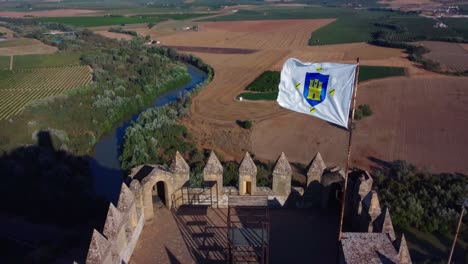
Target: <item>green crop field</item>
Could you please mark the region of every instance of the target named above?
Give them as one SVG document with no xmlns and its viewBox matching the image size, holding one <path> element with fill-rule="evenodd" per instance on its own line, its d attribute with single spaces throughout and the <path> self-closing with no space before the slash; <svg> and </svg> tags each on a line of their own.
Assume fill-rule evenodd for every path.
<svg viewBox="0 0 468 264">
<path fill-rule="evenodd" d="M 444 23 L 451 29 L 456 32 L 457 32 L 457 34 L 464 36 L 465 39 L 468 40 L 468 18 L 443 18 L 442 21 Z"/>
<path fill-rule="evenodd" d="M 312 19 L 331 18 L 335 18 L 355 12 L 351 9 L 314 6 L 306 7 L 272 7 L 262 6 L 257 8 L 249 10 L 241 10 L 231 15 L 209 18 L 204 21 L 230 21 L 253 20 L 267 20 L 290 19 Z"/>
<path fill-rule="evenodd" d="M 243 99 L 250 100 L 276 100 L 278 95 L 278 91 L 274 91 L 276 92 L 246 92 L 239 94 L 238 98 L 239 97 L 242 97 Z"/>
<path fill-rule="evenodd" d="M 99 16 L 77 17 L 53 17 L 37 18 L 36 20 L 43 22 L 52 22 L 66 24 L 74 26 L 83 27 L 92 27 L 114 25 L 132 24 L 145 23 L 149 23 L 151 22 L 156 23 L 168 19 L 182 20 L 183 19 L 197 18 L 209 15 L 210 14 L 201 14 L 188 13 L 184 14 L 170 14 L 152 15 L 124 16 Z"/>
<path fill-rule="evenodd" d="M 39 54 L 27 55 L 20 55 L 14 56 L 13 65 L 13 69 L 35 68 L 56 67 L 69 66 L 73 66 L 80 65 L 80 58 L 81 54 L 77 53 L 56 53 L 54 54 L 45 54 L 37 55 Z"/>
<path fill-rule="evenodd" d="M 276 100 L 278 93 L 278 88 L 280 80 L 280 72 L 274 71 L 265 71 L 251 83 L 246 87 L 247 92 L 243 92 L 237 96 L 247 100 Z M 364 66 L 360 66 L 359 82 L 367 81 L 373 79 L 379 79 L 389 77 L 401 76 L 405 76 L 406 72 L 404 68 L 400 67 L 374 66 Z"/>
<path fill-rule="evenodd" d="M 0 56 L 0 70 L 2 70 L 9 69 L 10 59 L 10 57 L 8 56 Z"/>
<path fill-rule="evenodd" d="M 73 66 L 69 67 L 21 69 L 12 71 L 6 70 L 0 71 L 0 120 L 8 118 L 21 112 L 26 104 L 32 101 L 52 96 L 61 94 L 71 89 L 91 83 L 92 77 L 90 70 L 88 66 Z"/>
<path fill-rule="evenodd" d="M 389 77 L 401 76 L 405 76 L 406 74 L 405 69 L 401 67 L 397 67 L 377 66 L 368 66 L 362 65 L 364 66 L 360 66 L 359 81 L 360 82 L 367 81 L 367 80 L 384 78 Z"/>
<path fill-rule="evenodd" d="M 272 71 L 265 71 L 250 84 L 247 86 L 246 90 L 260 92 L 266 92 L 277 91 L 278 89 L 278 85 L 280 81 L 280 72 Z"/>
</svg>

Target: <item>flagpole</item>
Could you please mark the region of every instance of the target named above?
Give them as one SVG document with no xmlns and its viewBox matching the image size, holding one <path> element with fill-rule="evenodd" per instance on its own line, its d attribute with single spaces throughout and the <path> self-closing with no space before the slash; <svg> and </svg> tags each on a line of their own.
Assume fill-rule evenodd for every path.
<svg viewBox="0 0 468 264">
<path fill-rule="evenodd" d="M 351 154 L 352 138 L 353 126 L 355 114 L 356 102 L 358 83 L 360 63 L 359 57 L 358 56 L 357 61 L 356 74 L 354 86 L 355 86 L 353 93 L 352 106 L 351 120 L 350 127 L 348 143 L 348 149 L 346 165 L 345 170 L 345 177 L 343 191 L 340 220 L 339 233 L 339 237 L 338 241 L 341 241 L 342 237 L 342 231 L 344 216 L 346 200 L 347 188 L 348 175 L 350 159 Z"/>
</svg>

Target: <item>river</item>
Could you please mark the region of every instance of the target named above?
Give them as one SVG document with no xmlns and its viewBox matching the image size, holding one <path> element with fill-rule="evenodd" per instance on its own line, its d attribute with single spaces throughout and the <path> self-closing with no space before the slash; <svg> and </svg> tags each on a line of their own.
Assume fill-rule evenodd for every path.
<svg viewBox="0 0 468 264">
<path fill-rule="evenodd" d="M 94 187 L 97 194 L 116 204 L 122 182 L 125 175 L 121 169 L 119 158 L 120 154 L 120 147 L 122 146 L 126 129 L 131 125 L 132 121 L 136 121 L 140 113 L 152 107 L 160 107 L 176 100 L 180 94 L 184 94 L 192 90 L 206 79 L 206 73 L 191 65 L 187 64 L 189 74 L 191 75 L 191 80 L 188 84 L 178 87 L 160 95 L 154 99 L 153 104 L 149 107 L 134 115 L 129 119 L 124 121 L 119 125 L 114 127 L 112 131 L 105 136 L 96 144 L 93 158 L 89 162 L 92 175 L 94 179 Z"/>
</svg>

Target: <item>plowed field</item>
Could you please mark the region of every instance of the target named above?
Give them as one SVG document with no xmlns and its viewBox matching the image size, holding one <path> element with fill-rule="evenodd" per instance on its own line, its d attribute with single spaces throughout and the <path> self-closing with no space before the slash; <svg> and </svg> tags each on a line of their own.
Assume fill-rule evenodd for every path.
<svg viewBox="0 0 468 264">
<path fill-rule="evenodd" d="M 468 51 L 460 44 L 456 43 L 452 43 L 431 41 L 423 41 L 422 45 L 429 49 L 431 51 L 428 53 L 423 55 L 424 57 L 437 62 L 446 70 L 454 72 L 462 72 L 468 70 Z"/>
</svg>

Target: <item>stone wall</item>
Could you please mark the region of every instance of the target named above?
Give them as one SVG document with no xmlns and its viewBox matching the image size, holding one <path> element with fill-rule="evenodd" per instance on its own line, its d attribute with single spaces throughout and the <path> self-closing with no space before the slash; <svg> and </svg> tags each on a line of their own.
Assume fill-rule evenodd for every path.
<svg viewBox="0 0 468 264">
<path fill-rule="evenodd" d="M 399 262 L 403 264 L 407 264 L 411 263 L 411 259 L 404 235 L 404 233 L 399 240 L 397 239 L 392 222 L 389 209 L 388 208 L 382 209 L 380 203 L 377 191 L 373 190 L 373 180 L 370 174 L 366 171 L 355 171 L 353 176 L 348 178 L 348 191 L 346 208 L 348 209 L 344 219 L 351 222 L 351 232 L 358 232 L 372 234 L 373 233 L 381 233 L 386 234 L 388 239 L 395 248 Z M 370 235 L 368 241 L 370 247 L 373 242 Z"/>
<path fill-rule="evenodd" d="M 308 207 L 315 204 L 326 207 L 331 197 L 335 197 L 342 189 L 344 180 L 344 171 L 337 167 L 327 168 L 319 152 L 311 162 L 307 175 L 306 188 L 291 186 L 292 169 L 284 153 L 280 155 L 276 162 L 272 175 L 272 187 L 256 187 L 257 177 L 257 168 L 249 153 L 246 153 L 239 167 L 239 188 L 223 186 L 223 167 L 213 151 L 210 155 L 203 171 L 204 183 L 203 188 L 193 188 L 189 186 L 190 168 L 178 151 L 169 169 L 159 165 L 143 165 L 133 168 L 128 178 L 129 187 L 123 183 L 117 205 L 110 204 L 105 224 L 102 233 L 94 230 L 90 245 L 86 262 L 90 264 L 105 263 L 127 263 L 131 256 L 145 223 L 154 220 L 154 200 L 157 196 L 158 186 L 163 186 L 165 205 L 168 209 L 177 208 L 183 204 L 202 205 L 224 208 L 228 206 L 228 196 L 247 195 L 268 196 L 268 206 L 273 207 L 293 206 L 300 207 Z M 387 232 L 393 232 L 393 225 L 387 225 L 390 217 L 388 211 L 384 211 L 384 217 L 377 213 L 380 208 L 376 194 L 365 200 L 371 190 L 364 177 L 359 185 L 356 197 L 353 198 L 361 213 L 359 217 L 360 228 L 366 228 L 371 231 L 383 230 Z M 383 221 L 384 225 L 376 225 L 377 221 Z"/>
<path fill-rule="evenodd" d="M 126 184 L 122 184 L 118 202 L 116 207 L 111 203 L 109 207 L 102 234 L 94 229 L 87 256 L 86 263 L 93 264 L 128 263 L 143 228 L 144 222 L 144 217 L 143 204 L 141 198 L 141 185 L 137 182 L 132 182 L 130 190 Z"/>
</svg>

